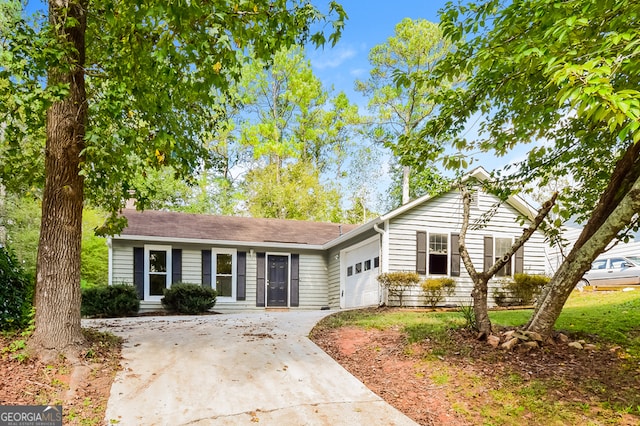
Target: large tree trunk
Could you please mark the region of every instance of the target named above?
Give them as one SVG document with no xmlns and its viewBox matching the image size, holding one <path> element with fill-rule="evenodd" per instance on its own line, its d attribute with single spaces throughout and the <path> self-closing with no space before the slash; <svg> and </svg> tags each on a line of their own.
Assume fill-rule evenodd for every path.
<svg viewBox="0 0 640 426">
<path fill-rule="evenodd" d="M 640 177 L 637 177 L 635 182 L 617 206 L 588 239 L 579 238 L 580 245 L 576 244 L 554 276 L 542 296 L 526 328 L 530 331 L 534 331 L 546 336 L 550 335 L 566 301 L 576 284 L 588 269 L 593 261 L 607 246 L 616 235 L 627 226 L 640 211 Z M 583 232 L 584 233 L 594 229 L 592 226 L 587 226 Z M 609 184 L 608 189 L 615 189 Z"/>
<path fill-rule="evenodd" d="M 43 358 L 58 352 L 72 357 L 76 350 L 84 341 L 81 331 L 80 318 L 80 270 L 83 197 L 83 179 L 79 172 L 84 141 L 87 110 L 84 77 L 86 15 L 86 0 L 73 1 L 51 0 L 49 6 L 49 19 L 52 26 L 57 29 L 61 42 L 67 41 L 74 49 L 68 48 L 66 56 L 62 61 L 65 66 L 49 69 L 48 85 L 65 84 L 69 85 L 69 94 L 64 100 L 56 102 L 48 109 L 46 120 L 45 183 L 42 206 L 42 218 L 37 260 L 37 271 L 35 301 L 35 330 L 30 341 L 30 348 Z"/>
<path fill-rule="evenodd" d="M 410 182 L 411 166 L 403 166 L 402 189 L 402 205 L 407 204 L 410 200 Z"/>
<path fill-rule="evenodd" d="M 551 199 L 545 202 L 529 227 L 524 229 L 521 236 L 515 240 L 510 249 L 487 270 L 480 273 L 476 270 L 466 247 L 466 235 L 469 227 L 470 215 L 471 194 L 469 190 L 462 182 L 459 186 L 462 195 L 463 209 L 463 219 L 459 239 L 459 252 L 464 265 L 474 284 L 472 292 L 474 315 L 476 323 L 476 328 L 478 332 L 478 339 L 486 339 L 492 332 L 492 325 L 488 313 L 488 281 L 510 260 L 513 255 L 533 234 L 544 220 L 555 203 L 558 194 L 554 193 Z"/>
</svg>

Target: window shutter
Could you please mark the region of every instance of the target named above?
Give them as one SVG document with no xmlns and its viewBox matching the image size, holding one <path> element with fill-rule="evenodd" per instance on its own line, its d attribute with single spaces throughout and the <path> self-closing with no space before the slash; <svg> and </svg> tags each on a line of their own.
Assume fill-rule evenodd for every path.
<svg viewBox="0 0 640 426">
<path fill-rule="evenodd" d="M 265 307 L 265 268 L 266 264 L 265 253 L 256 253 L 256 262 L 257 266 L 256 275 L 257 279 L 256 298 L 256 307 Z"/>
<path fill-rule="evenodd" d="M 236 300 L 246 300 L 246 252 L 237 252 L 237 274 L 236 281 L 237 285 Z"/>
<path fill-rule="evenodd" d="M 493 246 L 493 236 L 484 236 L 484 272 L 488 271 L 494 263 Z"/>
<path fill-rule="evenodd" d="M 291 296 L 290 305 L 292 307 L 298 307 L 299 305 L 299 254 L 291 254 L 291 287 L 290 292 Z"/>
<path fill-rule="evenodd" d="M 422 275 L 426 275 L 426 231 L 416 231 L 416 272 Z"/>
<path fill-rule="evenodd" d="M 459 233 L 451 233 L 451 245 L 450 249 L 451 255 L 450 276 L 454 276 L 456 277 L 460 276 L 460 263 L 459 240 Z"/>
<path fill-rule="evenodd" d="M 134 268 L 133 282 L 138 294 L 139 299 L 143 301 L 144 295 L 144 247 L 133 247 L 133 270 Z"/>
<path fill-rule="evenodd" d="M 212 258 L 212 254 L 211 250 L 202 250 L 201 268 L 202 278 L 202 286 L 206 288 L 212 288 L 212 263 L 211 265 Z"/>
<path fill-rule="evenodd" d="M 178 283 L 182 281 L 182 249 L 173 249 L 171 254 L 172 258 L 172 284 Z"/>
<path fill-rule="evenodd" d="M 516 274 L 523 273 L 524 271 L 524 245 L 523 245 L 516 251 L 515 256 L 515 272 Z"/>
</svg>

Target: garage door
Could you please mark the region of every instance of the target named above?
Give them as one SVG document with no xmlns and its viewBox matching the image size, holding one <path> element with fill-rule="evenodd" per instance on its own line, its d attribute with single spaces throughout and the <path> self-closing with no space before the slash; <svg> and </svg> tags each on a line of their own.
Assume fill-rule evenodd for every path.
<svg viewBox="0 0 640 426">
<path fill-rule="evenodd" d="M 377 305 L 379 302 L 379 285 L 376 278 L 379 274 L 379 249 L 378 238 L 364 245 L 344 253 L 342 265 L 345 270 L 345 281 L 343 291 L 343 299 L 341 305 L 344 308 L 350 308 Z"/>
</svg>

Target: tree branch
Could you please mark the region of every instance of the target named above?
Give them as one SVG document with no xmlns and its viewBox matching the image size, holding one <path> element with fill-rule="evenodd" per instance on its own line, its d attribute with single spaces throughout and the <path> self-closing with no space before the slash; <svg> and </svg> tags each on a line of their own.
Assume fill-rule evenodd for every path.
<svg viewBox="0 0 640 426">
<path fill-rule="evenodd" d="M 545 202 L 544 202 L 537 215 L 534 219 L 532 223 L 528 228 L 524 229 L 522 235 L 517 239 L 514 242 L 510 249 L 499 259 L 494 264 L 488 271 L 482 273 L 489 277 L 489 278 L 493 276 L 508 262 L 509 262 L 514 253 L 527 241 L 540 225 L 548 214 L 555 203 L 559 193 L 555 191 L 551 198 Z"/>
</svg>

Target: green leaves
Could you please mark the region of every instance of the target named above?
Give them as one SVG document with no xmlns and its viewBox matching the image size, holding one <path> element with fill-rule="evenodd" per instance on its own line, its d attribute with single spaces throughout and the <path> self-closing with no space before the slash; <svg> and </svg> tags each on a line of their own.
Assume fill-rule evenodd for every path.
<svg viewBox="0 0 640 426">
<path fill-rule="evenodd" d="M 137 177 L 153 169 L 170 166 L 177 175 L 187 177 L 211 156 L 204 142 L 207 135 L 215 134 L 225 119 L 222 104 L 235 102 L 226 94 L 239 77 L 250 47 L 252 59 L 268 65 L 275 51 L 312 38 L 319 47 L 327 40 L 336 43 L 348 16 L 337 2 L 329 2 L 326 15 L 306 0 L 273 0 L 193 2 L 124 2 L 108 1 L 88 1 L 86 38 L 87 54 L 85 72 L 89 112 L 82 169 L 89 199 L 115 212 L 121 207 Z M 43 140 L 44 112 L 51 102 L 67 97 L 67 88 L 63 85 L 46 85 L 47 73 L 52 69 L 67 69 L 73 65 L 61 62 L 68 47 L 55 37 L 45 16 L 24 17 L 21 1 L 5 1 L 0 6 L 0 121 L 5 124 L 3 140 L 0 144 L 0 179 L 9 184 L 22 182 L 12 164 L 38 164 L 40 153 L 33 149 L 18 149 Z M 62 19 L 61 25 L 74 27 L 75 21 Z M 324 35 L 326 23 L 331 23 L 330 34 Z"/>
</svg>

